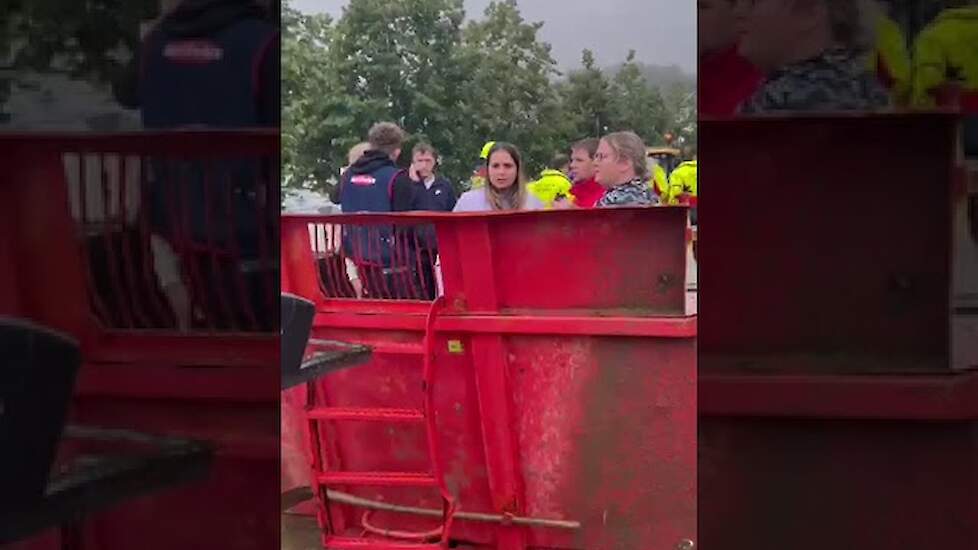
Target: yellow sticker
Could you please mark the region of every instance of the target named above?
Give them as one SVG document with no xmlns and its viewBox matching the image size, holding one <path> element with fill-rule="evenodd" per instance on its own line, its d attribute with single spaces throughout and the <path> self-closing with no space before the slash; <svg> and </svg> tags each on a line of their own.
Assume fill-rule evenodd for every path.
<svg viewBox="0 0 978 550">
<path fill-rule="evenodd" d="M 464 349 L 461 340 L 448 340 L 448 352 L 455 354 L 459 354 L 463 353 Z"/>
</svg>

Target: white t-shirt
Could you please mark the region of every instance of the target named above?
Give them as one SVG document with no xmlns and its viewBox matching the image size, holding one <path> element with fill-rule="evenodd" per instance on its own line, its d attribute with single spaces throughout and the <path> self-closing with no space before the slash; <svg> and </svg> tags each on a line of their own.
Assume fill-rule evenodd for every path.
<svg viewBox="0 0 978 550">
<path fill-rule="evenodd" d="M 483 187 L 465 192 L 459 198 L 454 208 L 453 212 L 481 212 L 492 211 L 492 208 L 487 198 L 485 188 Z M 534 210 L 543 209 L 544 205 L 528 191 L 525 195 L 525 201 L 523 207 L 519 210 Z"/>
</svg>

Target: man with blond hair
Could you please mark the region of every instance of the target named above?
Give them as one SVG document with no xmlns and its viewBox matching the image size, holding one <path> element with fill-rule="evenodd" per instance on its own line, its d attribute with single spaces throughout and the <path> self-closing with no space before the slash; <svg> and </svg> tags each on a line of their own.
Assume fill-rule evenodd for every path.
<svg viewBox="0 0 978 550">
<path fill-rule="evenodd" d="M 595 180 L 608 190 L 597 203 L 597 207 L 620 206 L 638 206 L 658 204 L 658 199 L 648 185 L 649 171 L 646 159 L 646 146 L 640 137 L 632 132 L 617 132 L 605 136 L 600 140 L 595 157 Z"/>
</svg>

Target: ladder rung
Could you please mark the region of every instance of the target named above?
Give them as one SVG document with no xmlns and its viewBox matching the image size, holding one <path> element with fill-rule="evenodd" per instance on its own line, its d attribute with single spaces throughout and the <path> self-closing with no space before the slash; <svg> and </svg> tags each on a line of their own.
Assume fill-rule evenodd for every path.
<svg viewBox="0 0 978 550">
<path fill-rule="evenodd" d="M 325 548 L 329 550 L 376 550 L 380 549 L 387 550 L 439 550 L 443 547 L 437 543 L 420 543 L 398 542 L 376 539 L 366 539 L 346 537 L 327 536 L 324 541 Z"/>
<path fill-rule="evenodd" d="M 426 473 L 404 472 L 325 472 L 318 475 L 317 479 L 320 484 L 331 486 L 340 485 L 371 486 L 435 487 L 437 487 L 437 480 L 431 475 Z"/>
<path fill-rule="evenodd" d="M 341 420 L 395 422 L 421 422 L 425 418 L 422 411 L 413 409 L 379 408 L 353 407 L 316 407 L 307 412 L 307 418 L 317 420 Z"/>
</svg>

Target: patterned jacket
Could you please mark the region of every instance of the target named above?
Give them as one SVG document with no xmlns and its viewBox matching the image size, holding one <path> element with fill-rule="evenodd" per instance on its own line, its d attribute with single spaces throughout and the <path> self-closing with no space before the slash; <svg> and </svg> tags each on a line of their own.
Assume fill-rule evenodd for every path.
<svg viewBox="0 0 978 550">
<path fill-rule="evenodd" d="M 655 205 L 659 203 L 658 197 L 653 192 L 647 182 L 640 178 L 636 178 L 628 183 L 609 189 L 596 205 L 598 207 L 621 206 L 636 206 Z"/>
<path fill-rule="evenodd" d="M 844 49 L 832 49 L 814 58 L 780 68 L 770 75 L 758 91 L 740 107 L 740 114 L 751 114 L 782 111 L 818 112 L 823 111 L 874 111 L 888 108 L 890 101 L 888 93 L 855 53 Z"/>
</svg>

